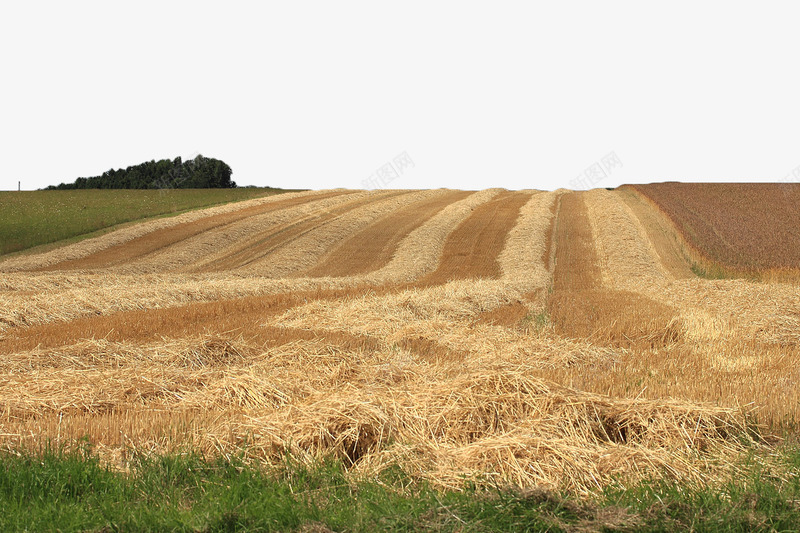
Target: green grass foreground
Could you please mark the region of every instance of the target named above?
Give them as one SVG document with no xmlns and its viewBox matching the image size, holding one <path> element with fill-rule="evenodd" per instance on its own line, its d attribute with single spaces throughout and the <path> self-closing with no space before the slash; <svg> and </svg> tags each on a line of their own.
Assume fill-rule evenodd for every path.
<svg viewBox="0 0 800 533">
<path fill-rule="evenodd" d="M 309 468 L 291 463 L 280 469 L 263 470 L 236 459 L 205 459 L 196 454 L 176 455 L 138 459 L 128 474 L 106 469 L 87 451 L 19 455 L 0 454 L 0 531 L 12 531 L 494 531 L 797 531 L 800 527 L 800 450 L 780 452 L 780 470 L 784 475 L 767 474 L 754 459 L 745 464 L 736 477 L 710 490 L 663 483 L 646 484 L 627 491 L 610 489 L 591 503 L 551 492 L 504 489 L 480 489 L 467 485 L 463 491 L 437 491 L 396 471 L 377 479 L 350 481 L 340 464 L 330 463 Z"/>
<path fill-rule="evenodd" d="M 162 215 L 176 214 L 193 209 L 290 191 L 266 188 L 234 188 L 227 189 L 110 190 L 106 189 L 0 192 L 0 255 L 23 250 L 41 245 L 88 235 L 119 224 Z"/>
</svg>

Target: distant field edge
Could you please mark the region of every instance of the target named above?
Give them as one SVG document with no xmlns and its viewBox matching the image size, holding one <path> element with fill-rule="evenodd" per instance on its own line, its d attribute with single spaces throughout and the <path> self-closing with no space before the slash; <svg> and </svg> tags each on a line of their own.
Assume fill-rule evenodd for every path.
<svg viewBox="0 0 800 533">
<path fill-rule="evenodd" d="M 661 222 L 670 226 L 674 234 L 673 238 L 694 275 L 706 279 L 744 279 L 761 282 L 777 282 L 800 283 L 800 268 L 789 266 L 742 267 L 731 262 L 712 257 L 712 253 L 705 249 L 688 222 L 673 214 L 648 191 L 648 187 L 655 185 L 667 185 L 673 182 L 663 184 L 623 184 L 617 190 L 634 196 L 651 208 Z M 683 185 L 691 185 L 683 182 L 674 182 Z"/>
<path fill-rule="evenodd" d="M 292 192 L 302 192 L 308 189 L 290 189 L 243 187 L 226 189 L 173 189 L 166 191 L 159 190 L 109 189 L 19 191 L 0 191 L 0 258 L 5 259 L 25 254 L 46 252 L 59 247 L 102 235 L 136 224 L 156 219 L 173 217 L 188 212 L 236 202 Z"/>
</svg>

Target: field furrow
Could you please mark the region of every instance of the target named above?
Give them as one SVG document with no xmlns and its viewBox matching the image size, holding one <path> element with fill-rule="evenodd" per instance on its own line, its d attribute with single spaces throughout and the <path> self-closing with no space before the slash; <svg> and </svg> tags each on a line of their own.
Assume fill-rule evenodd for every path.
<svg viewBox="0 0 800 533">
<path fill-rule="evenodd" d="M 592 226 L 592 232 L 601 268 L 602 282 L 606 287 L 639 292 L 656 292 L 667 283 L 674 279 L 664 267 L 654 246 L 647 236 L 647 232 L 634 214 L 617 193 L 603 189 L 596 189 L 585 194 L 589 220 Z"/>
<path fill-rule="evenodd" d="M 648 238 L 657 252 L 663 266 L 671 278 L 678 279 L 688 279 L 696 277 L 691 268 L 691 262 L 680 237 L 676 232 L 674 224 L 666 217 L 645 197 L 631 187 L 625 186 L 614 192 L 623 200 L 645 230 Z"/>
<path fill-rule="evenodd" d="M 559 214 L 556 224 L 554 237 L 556 254 L 554 264 L 553 287 L 554 291 L 572 291 L 598 289 L 602 283 L 602 274 L 594 245 L 594 241 L 585 200 L 586 193 L 573 192 L 564 194 L 560 198 Z"/>
<path fill-rule="evenodd" d="M 614 227 L 616 232 L 613 243 L 626 249 L 625 233 L 619 223 L 620 217 L 613 218 L 614 212 L 596 207 L 596 196 L 601 190 L 587 192 L 567 193 L 561 197 L 561 203 L 555 229 L 555 264 L 552 294 L 549 299 L 549 312 L 556 332 L 567 337 L 587 338 L 597 343 L 628 346 L 640 343 L 654 345 L 672 340 L 674 334 L 670 328 L 675 312 L 669 305 L 655 301 L 644 294 L 633 292 L 626 286 L 614 285 L 618 280 L 609 269 L 618 265 L 602 246 L 602 237 L 594 228 L 597 217 L 609 217 L 608 228 Z M 628 277 L 618 281 L 629 281 Z"/>
<path fill-rule="evenodd" d="M 498 260 L 499 254 L 503 250 L 507 236 L 516 223 L 521 208 L 531 197 L 532 193 L 514 192 L 507 191 L 488 202 L 475 208 L 470 216 L 459 225 L 447 238 L 437 269 L 418 281 L 422 284 L 439 284 L 458 279 L 480 278 L 497 279 L 502 276 L 502 270 Z"/>
<path fill-rule="evenodd" d="M 351 200 L 311 212 L 304 216 L 273 228 L 270 228 L 248 240 L 236 243 L 231 249 L 223 251 L 221 255 L 208 262 L 204 262 L 193 270 L 200 271 L 215 271 L 246 270 L 282 248 L 293 243 L 307 234 L 316 230 L 349 213 L 384 199 L 404 194 L 399 191 L 380 191 L 372 193 L 357 193 Z"/>
<path fill-rule="evenodd" d="M 372 223 L 388 214 L 424 199 L 441 194 L 440 191 L 407 191 L 400 194 L 390 194 L 378 200 L 341 214 L 297 237 L 271 254 L 236 271 L 252 275 L 259 275 L 273 277 L 309 277 L 307 271 L 314 266 L 341 243 Z"/>
<path fill-rule="evenodd" d="M 331 276 L 329 277 L 347 277 L 372 272 L 388 264 L 398 249 L 400 242 L 412 232 L 428 221 L 448 205 L 467 197 L 471 193 L 463 191 L 447 191 L 447 192 L 412 204 L 392 212 L 352 236 L 332 251 L 318 264 L 303 274 L 310 277 Z"/>
<path fill-rule="evenodd" d="M 414 282 L 437 268 L 445 246 L 450 234 L 464 221 L 471 216 L 474 209 L 489 201 L 502 192 L 502 189 L 487 189 L 470 194 L 465 198 L 449 205 L 415 230 L 402 239 L 390 262 L 380 269 L 354 278 L 359 279 L 375 284 L 396 284 Z"/>
<path fill-rule="evenodd" d="M 312 200 L 293 206 L 256 215 L 204 232 L 123 264 L 103 270 L 117 274 L 166 273 L 186 273 L 206 270 L 204 266 L 220 261 L 229 256 L 238 253 L 274 232 L 279 232 L 284 228 L 319 216 L 367 197 L 369 192 L 351 192 L 347 194 Z"/>
</svg>

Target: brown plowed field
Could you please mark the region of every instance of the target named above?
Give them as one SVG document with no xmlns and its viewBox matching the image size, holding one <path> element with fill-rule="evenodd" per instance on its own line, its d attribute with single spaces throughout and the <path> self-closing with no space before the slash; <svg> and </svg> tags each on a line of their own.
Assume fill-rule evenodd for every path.
<svg viewBox="0 0 800 533">
<path fill-rule="evenodd" d="M 677 183 L 673 182 L 629 186 L 654 202 L 674 223 L 683 237 L 704 256 L 725 266 L 741 269 L 763 269 L 800 268 L 800 183 Z"/>
<path fill-rule="evenodd" d="M 584 192 L 424 191 L 332 192 L 283 200 L 157 231 L 77 260 L 50 266 L 48 271 L 0 273 L 0 446 L 10 449 L 86 440 L 123 470 L 131 453 L 198 448 L 207 454 L 242 453 L 266 465 L 281 464 L 288 455 L 300 461 L 338 457 L 354 474 L 376 476 L 399 465 L 409 475 L 443 487 L 461 488 L 467 479 L 484 486 L 548 487 L 585 495 L 605 486 L 662 476 L 700 483 L 723 478 L 730 462 L 753 451 L 751 437 L 790 431 L 800 414 L 800 287 L 788 284 L 694 278 L 672 223 L 645 194 L 641 189 Z M 670 196 L 675 212 L 737 250 L 736 240 L 707 228 L 749 217 L 766 225 L 789 216 L 761 211 L 704 217 L 690 191 L 677 194 L 669 187 L 652 196 Z M 796 225 L 777 230 L 779 243 L 795 234 Z M 770 243 L 736 253 L 760 254 Z M 722 196 L 711 203 L 733 208 Z M 28 264 L 47 264 L 33 254 Z"/>
<path fill-rule="evenodd" d="M 296 206 L 312 201 L 342 195 L 346 191 L 333 191 L 308 198 L 304 197 L 285 199 L 228 213 L 208 217 L 192 222 L 157 230 L 122 244 L 108 248 L 80 259 L 62 262 L 40 269 L 44 271 L 53 271 L 102 268 L 126 263 L 204 232 L 237 222 L 248 218 L 269 212 Z"/>
<path fill-rule="evenodd" d="M 471 193 L 462 191 L 452 191 L 443 196 L 415 203 L 390 214 L 356 234 L 336 248 L 319 264 L 303 274 L 313 277 L 322 276 L 341 277 L 352 276 L 374 271 L 386 265 L 395 253 L 399 244 L 405 237 L 447 206 L 454 202 L 467 197 Z"/>
</svg>

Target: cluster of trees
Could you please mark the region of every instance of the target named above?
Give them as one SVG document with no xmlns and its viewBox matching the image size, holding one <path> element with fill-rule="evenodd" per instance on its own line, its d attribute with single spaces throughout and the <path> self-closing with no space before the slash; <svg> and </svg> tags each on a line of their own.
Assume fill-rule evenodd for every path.
<svg viewBox="0 0 800 533">
<path fill-rule="evenodd" d="M 74 183 L 48 187 L 49 190 L 80 189 L 159 189 L 182 188 L 234 188 L 237 184 L 231 180 L 232 169 L 223 161 L 200 155 L 184 162 L 180 156 L 171 161 L 167 159 L 158 161 L 154 160 L 122 169 L 105 171 L 101 176 L 77 178 Z"/>
</svg>

